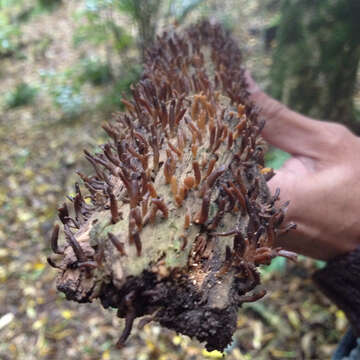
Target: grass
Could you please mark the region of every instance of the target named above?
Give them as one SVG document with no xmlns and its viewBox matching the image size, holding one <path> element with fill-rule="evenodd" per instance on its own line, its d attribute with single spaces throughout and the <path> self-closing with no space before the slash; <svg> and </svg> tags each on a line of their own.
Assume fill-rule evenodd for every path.
<svg viewBox="0 0 360 360">
<path fill-rule="evenodd" d="M 34 100 L 37 94 L 38 90 L 34 87 L 26 83 L 22 82 L 20 82 L 15 88 L 14 90 L 9 92 L 5 97 L 5 103 L 7 108 L 10 109 L 31 104 Z"/>
<path fill-rule="evenodd" d="M 97 59 L 87 58 L 81 62 L 82 70 L 79 79 L 82 82 L 90 82 L 92 85 L 97 86 L 103 85 L 109 83 L 113 78 L 112 72 L 110 66 L 106 63 Z"/>
</svg>

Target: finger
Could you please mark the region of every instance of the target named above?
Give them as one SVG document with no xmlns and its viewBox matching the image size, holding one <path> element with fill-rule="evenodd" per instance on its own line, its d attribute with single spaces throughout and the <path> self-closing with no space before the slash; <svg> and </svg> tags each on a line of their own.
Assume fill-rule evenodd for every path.
<svg viewBox="0 0 360 360">
<path fill-rule="evenodd" d="M 247 91 L 251 94 L 258 92 L 262 91 L 261 90 L 257 83 L 254 81 L 248 69 L 246 69 L 244 73 L 244 75 L 247 85 Z"/>
<path fill-rule="evenodd" d="M 293 155 L 299 155 L 317 158 L 319 154 L 319 146 L 323 147 L 327 145 L 326 131 L 328 124 L 321 121 L 314 120 L 295 112 L 273 99 L 264 94 L 254 95 L 256 103 L 261 108 L 260 115 L 264 117 L 266 121 L 266 125 L 262 133 L 263 137 L 271 144 Z"/>
<path fill-rule="evenodd" d="M 268 186 L 271 194 L 273 197 L 277 191 L 277 189 L 280 189 L 280 195 L 279 200 L 280 204 L 285 202 L 289 200 L 291 202 L 293 196 L 292 192 L 293 193 L 292 189 L 293 189 L 292 183 L 293 183 L 292 177 L 288 173 L 281 170 L 277 170 L 275 176 L 268 182 Z"/>
<path fill-rule="evenodd" d="M 278 208 L 287 201 L 290 201 L 285 214 L 285 217 L 281 225 L 284 229 L 289 222 L 295 222 L 297 228 L 277 237 L 276 242 L 276 246 L 282 247 L 282 248 L 302 254 L 304 253 L 302 246 L 303 245 L 301 238 L 303 234 L 302 227 L 302 223 L 299 224 L 298 219 L 298 213 L 299 207 L 297 201 L 298 193 L 297 195 L 296 176 L 292 172 L 285 169 L 276 170 L 276 175 L 268 182 L 271 194 L 274 195 L 277 188 L 280 188 L 280 198 L 276 205 Z"/>
<path fill-rule="evenodd" d="M 318 154 L 319 145 L 323 143 L 323 136 L 324 124 L 319 121 L 310 119 L 286 108 L 281 110 L 273 117 L 267 121 L 262 134 L 267 141 L 273 145 L 293 155 L 303 156 L 317 158 Z"/>
<path fill-rule="evenodd" d="M 275 194 L 276 188 L 280 188 L 280 199 L 277 204 L 277 208 L 287 201 L 290 201 L 281 228 L 285 229 L 287 224 L 291 222 L 296 224 L 297 228 L 279 236 L 276 241 L 276 246 L 305 255 L 321 259 L 324 254 L 323 246 L 314 240 L 313 236 L 308 235 L 314 233 L 314 224 L 309 220 L 314 212 L 312 207 L 308 205 L 313 203 L 315 195 L 313 191 L 314 182 L 317 182 L 313 175 L 309 175 L 309 171 L 299 159 L 291 158 L 284 165 L 268 183 L 271 193 Z"/>
<path fill-rule="evenodd" d="M 308 164 L 303 162 L 302 159 L 294 157 L 288 159 L 280 169 L 276 170 L 276 174 L 268 183 L 269 189 L 271 194 L 274 195 L 277 189 L 280 189 L 280 198 L 276 206 L 279 207 L 286 202 L 291 201 L 287 209 L 284 224 L 285 225 L 290 222 L 296 222 L 305 214 L 309 212 L 307 210 L 311 201 L 310 192 L 308 188 L 312 178 L 313 171 L 309 169 Z"/>
</svg>

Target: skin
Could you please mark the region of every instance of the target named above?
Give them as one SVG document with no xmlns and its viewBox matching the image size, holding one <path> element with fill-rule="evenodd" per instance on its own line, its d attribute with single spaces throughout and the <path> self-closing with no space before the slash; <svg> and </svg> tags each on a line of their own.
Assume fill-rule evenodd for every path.
<svg viewBox="0 0 360 360">
<path fill-rule="evenodd" d="M 260 114 L 266 121 L 266 125 L 263 131 L 263 136 L 270 144 L 291 154 L 291 157 L 268 183 L 272 193 L 278 186 L 281 190 L 280 204 L 289 199 L 291 204 L 285 217 L 285 224 L 291 221 L 297 223 L 297 228 L 280 237 L 276 245 L 316 259 L 328 260 L 351 251 L 360 245 L 360 139 L 344 126 L 339 124 L 312 119 L 291 110 L 262 91 L 247 72 L 246 74 L 252 101 L 261 109 Z"/>
</svg>

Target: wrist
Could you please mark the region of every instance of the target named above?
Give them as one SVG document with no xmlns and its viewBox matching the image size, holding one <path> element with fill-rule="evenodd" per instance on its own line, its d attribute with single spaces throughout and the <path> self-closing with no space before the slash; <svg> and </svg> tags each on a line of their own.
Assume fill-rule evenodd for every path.
<svg viewBox="0 0 360 360">
<path fill-rule="evenodd" d="M 289 111 L 287 107 L 264 92 L 260 88 L 258 90 L 250 94 L 250 99 L 259 107 L 260 111 L 260 115 L 266 119 L 264 120 L 270 120 L 279 116 L 279 114 L 284 112 Z"/>
</svg>

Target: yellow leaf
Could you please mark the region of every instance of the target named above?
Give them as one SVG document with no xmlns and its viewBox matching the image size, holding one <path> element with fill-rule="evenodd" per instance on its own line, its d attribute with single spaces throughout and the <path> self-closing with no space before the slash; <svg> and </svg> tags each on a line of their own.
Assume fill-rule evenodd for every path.
<svg viewBox="0 0 360 360">
<path fill-rule="evenodd" d="M 237 320 L 237 327 L 239 328 L 243 326 L 247 323 L 247 318 L 243 316 L 239 316 L 239 318 Z"/>
<path fill-rule="evenodd" d="M 290 310 L 290 308 L 287 312 L 287 315 L 290 322 L 292 326 L 296 329 L 298 329 L 301 325 L 301 323 L 298 315 L 294 310 Z"/>
<path fill-rule="evenodd" d="M 0 206 L 4 204 L 6 200 L 6 195 L 5 193 L 1 191 L 0 194 Z"/>
<path fill-rule="evenodd" d="M 23 172 L 24 176 L 28 179 L 30 179 L 34 177 L 34 171 L 33 173 L 32 169 L 28 168 L 25 168 Z"/>
<path fill-rule="evenodd" d="M 341 319 L 345 319 L 346 318 L 344 312 L 340 310 L 336 311 L 336 317 Z"/>
<path fill-rule="evenodd" d="M 176 346 L 181 344 L 182 340 L 181 336 L 174 336 L 174 338 L 172 340 L 173 344 L 176 345 Z"/>
<path fill-rule="evenodd" d="M 63 317 L 63 318 L 67 319 L 67 320 L 72 318 L 73 314 L 72 311 L 68 310 L 63 310 L 61 313 L 61 314 Z"/>
<path fill-rule="evenodd" d="M 104 360 L 109 360 L 110 358 L 110 354 L 109 350 L 107 350 L 103 352 L 102 357 L 101 359 Z"/>
<path fill-rule="evenodd" d="M 9 348 L 12 353 L 16 353 L 17 351 L 16 345 L 15 344 L 11 344 L 10 343 Z"/>
<path fill-rule="evenodd" d="M 44 323 L 43 320 L 38 320 L 34 322 L 32 326 L 34 330 L 39 330 L 42 326 L 43 328 Z"/>
<path fill-rule="evenodd" d="M 263 168 L 259 171 L 263 174 L 266 174 L 272 171 L 272 168 L 271 168 L 265 167 L 267 168 Z"/>
<path fill-rule="evenodd" d="M 73 335 L 73 331 L 70 329 L 66 329 L 64 330 L 59 332 L 54 335 L 54 337 L 56 340 L 60 340 Z"/>
<path fill-rule="evenodd" d="M 223 358 L 223 356 L 224 356 L 222 352 L 216 350 L 209 352 L 208 351 L 204 349 L 202 352 L 202 355 L 208 358 L 212 358 L 217 359 Z"/>
<path fill-rule="evenodd" d="M 146 344 L 150 351 L 154 351 L 155 350 L 155 346 L 150 340 L 146 340 Z"/>
<path fill-rule="evenodd" d="M 5 282 L 7 279 L 7 273 L 5 269 L 5 268 L 0 266 L 0 282 Z"/>
<path fill-rule="evenodd" d="M 6 257 L 10 254 L 9 253 L 8 249 L 4 248 L 0 248 L 0 258 Z"/>
<path fill-rule="evenodd" d="M 43 270 L 45 266 L 45 264 L 43 263 L 35 263 L 33 266 L 34 270 Z"/>
<path fill-rule="evenodd" d="M 37 192 L 39 195 L 43 195 L 44 194 L 50 189 L 50 185 L 46 183 L 42 184 L 41 184 L 36 187 Z"/>
<path fill-rule="evenodd" d="M 18 208 L 17 215 L 18 219 L 22 222 L 25 222 L 31 219 L 32 218 L 32 214 L 29 212 L 19 209 Z"/>
<path fill-rule="evenodd" d="M 37 291 L 37 289 L 35 287 L 31 286 L 27 286 L 23 289 L 24 295 L 31 296 L 35 296 Z M 28 303 L 32 306 L 36 306 L 35 305 L 33 301 L 31 301 Z"/>
<path fill-rule="evenodd" d="M 45 301 L 46 300 L 42 297 L 38 297 L 36 300 L 37 304 L 43 304 Z"/>
</svg>

